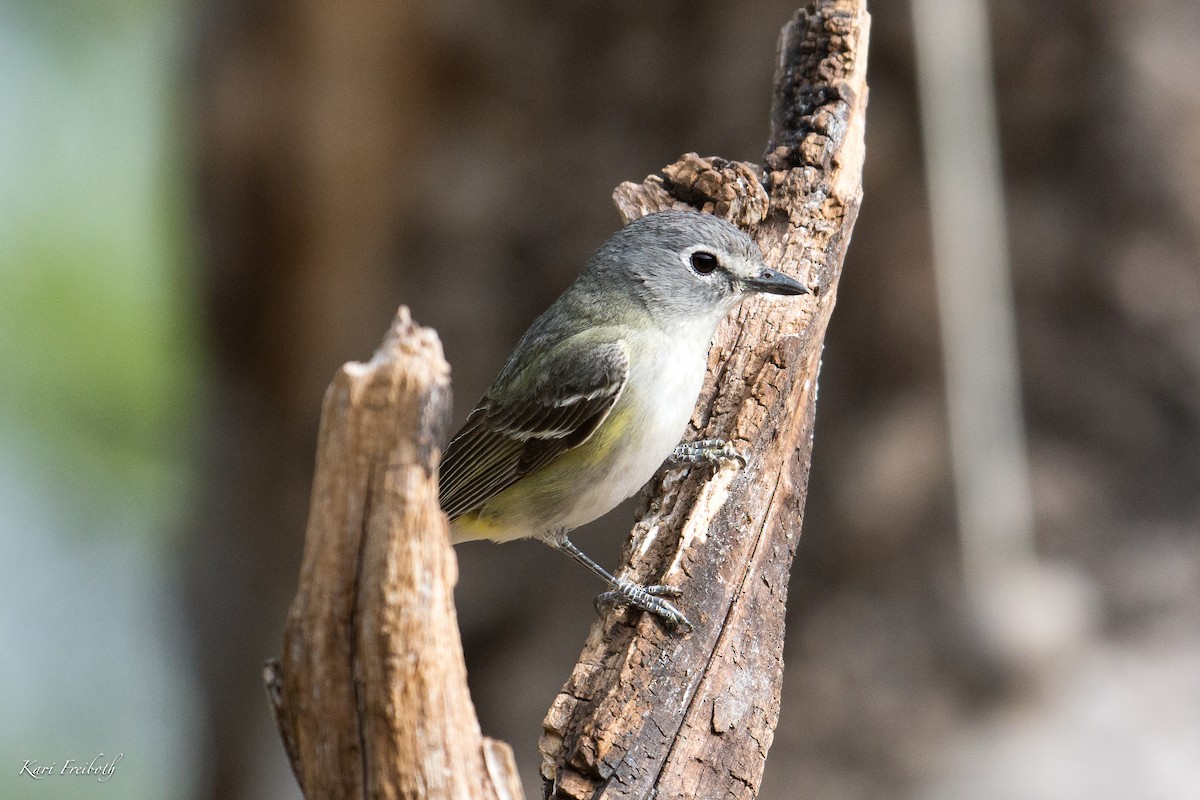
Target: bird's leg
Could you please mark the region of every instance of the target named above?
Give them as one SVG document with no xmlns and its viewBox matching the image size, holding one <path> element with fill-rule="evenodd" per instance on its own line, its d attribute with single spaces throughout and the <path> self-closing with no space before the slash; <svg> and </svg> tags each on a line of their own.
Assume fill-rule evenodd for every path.
<svg viewBox="0 0 1200 800">
<path fill-rule="evenodd" d="M 728 461 L 736 461 L 740 467 L 746 467 L 746 460 L 733 446 L 730 442 L 720 439 L 706 439 L 677 445 L 672 454 L 667 459 L 668 463 L 678 465 L 712 464 L 718 467 Z"/>
<path fill-rule="evenodd" d="M 615 577 L 573 544 L 568 538 L 565 530 L 557 530 L 541 538 L 549 545 L 571 557 L 607 583 L 612 588 L 596 597 L 597 609 L 601 604 L 630 605 L 659 616 L 670 628 L 687 632 L 693 630 L 690 622 L 675 606 L 662 597 L 678 597 L 681 591 L 675 587 L 660 585 L 641 586 L 627 579 Z"/>
</svg>

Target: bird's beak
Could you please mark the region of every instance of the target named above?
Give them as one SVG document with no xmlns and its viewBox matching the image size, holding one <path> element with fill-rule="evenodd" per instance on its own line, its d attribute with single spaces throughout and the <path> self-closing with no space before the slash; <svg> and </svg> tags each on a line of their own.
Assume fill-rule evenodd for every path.
<svg viewBox="0 0 1200 800">
<path fill-rule="evenodd" d="M 755 292 L 789 296 L 809 294 L 810 290 L 798 281 L 782 273 L 769 269 L 763 269 L 758 275 L 742 280 L 748 290 Z"/>
</svg>

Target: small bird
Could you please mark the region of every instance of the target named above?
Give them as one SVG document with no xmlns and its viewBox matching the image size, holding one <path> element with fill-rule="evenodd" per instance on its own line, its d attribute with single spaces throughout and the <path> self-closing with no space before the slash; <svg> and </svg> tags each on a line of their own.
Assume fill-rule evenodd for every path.
<svg viewBox="0 0 1200 800">
<path fill-rule="evenodd" d="M 641 488 L 667 459 L 686 464 L 742 459 L 726 442 L 711 439 L 679 446 L 706 374 L 708 348 L 720 320 L 751 294 L 802 295 L 809 291 L 802 283 L 766 266 L 760 248 L 739 228 L 715 216 L 696 212 L 664 211 L 643 216 L 620 229 L 591 256 L 578 278 L 526 331 L 498 375 L 446 449 L 440 468 L 440 503 L 452 522 L 452 542 L 488 539 L 500 542 L 532 536 L 576 559 L 610 586 L 596 601 L 630 605 L 657 615 L 671 628 L 690 630 L 688 619 L 665 597 L 678 597 L 678 589 L 657 585 L 643 586 L 615 577 L 572 544 L 568 532 L 605 514 Z"/>
</svg>

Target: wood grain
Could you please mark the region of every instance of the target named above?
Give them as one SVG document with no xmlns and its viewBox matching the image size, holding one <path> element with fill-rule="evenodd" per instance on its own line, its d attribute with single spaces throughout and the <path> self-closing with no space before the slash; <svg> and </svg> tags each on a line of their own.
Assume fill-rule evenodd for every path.
<svg viewBox="0 0 1200 800">
<path fill-rule="evenodd" d="M 448 422 L 450 401 L 448 368 L 435 333 L 414 325 L 403 307 L 371 362 L 344 364 L 326 393 L 300 584 L 285 626 L 282 656 L 266 668 L 268 691 L 285 745 L 307 800 L 347 800 L 351 798 L 458 798 L 504 800 L 523 797 L 509 746 L 482 737 L 469 694 L 453 599 L 458 567 L 449 541 L 448 524 L 438 505 L 436 469 Z"/>
</svg>

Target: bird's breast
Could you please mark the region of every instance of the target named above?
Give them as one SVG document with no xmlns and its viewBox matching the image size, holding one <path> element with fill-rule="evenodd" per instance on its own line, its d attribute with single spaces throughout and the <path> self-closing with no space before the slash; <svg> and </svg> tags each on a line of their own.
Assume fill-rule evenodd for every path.
<svg viewBox="0 0 1200 800">
<path fill-rule="evenodd" d="M 581 461 L 593 466 L 594 474 L 584 483 L 571 517 L 573 528 L 595 519 L 638 491 L 672 453 L 684 434 L 704 379 L 707 353 L 694 348 L 674 346 L 651 348 L 633 346 L 632 351 L 645 357 L 631 359 L 629 379 L 610 415 L 587 443 L 580 448 Z"/>
</svg>

